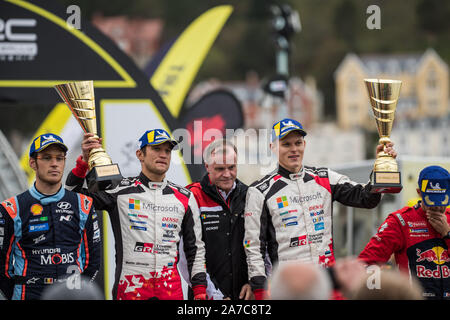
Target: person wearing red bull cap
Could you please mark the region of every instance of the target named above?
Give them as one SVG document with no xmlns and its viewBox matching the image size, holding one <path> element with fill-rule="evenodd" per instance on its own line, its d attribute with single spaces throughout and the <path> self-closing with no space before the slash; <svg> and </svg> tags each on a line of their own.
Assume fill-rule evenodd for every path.
<svg viewBox="0 0 450 320">
<path fill-rule="evenodd" d="M 99 270 L 101 259 L 101 241 L 98 217 L 94 210 L 93 200 L 87 196 L 70 191 L 64 188 L 62 184 L 67 148 L 60 136 L 51 133 L 47 133 L 34 138 L 29 151 L 29 164 L 36 174 L 36 180 L 27 191 L 3 201 L 0 205 L 0 290 L 8 299 L 19 300 L 40 299 L 46 288 L 53 283 L 64 282 L 75 272 L 79 272 L 93 282 Z"/>
<path fill-rule="evenodd" d="M 266 294 L 266 251 L 273 266 L 279 263 L 294 260 L 316 264 L 328 267 L 334 264 L 332 225 L 332 212 L 333 200 L 354 207 L 375 208 L 381 200 L 381 194 L 371 193 L 371 183 L 363 184 L 353 182 L 347 177 L 327 168 L 318 168 L 303 165 L 303 158 L 306 148 L 306 132 L 300 123 L 294 119 L 284 119 L 275 123 L 272 128 L 271 150 L 278 156 L 278 168 L 274 171 L 250 186 L 247 193 L 245 211 L 245 228 L 244 245 L 248 263 L 249 281 L 256 299 L 262 299 Z M 384 150 L 394 157 L 398 156 L 390 143 Z M 384 145 L 378 145 L 377 153 L 383 151 Z"/>
<path fill-rule="evenodd" d="M 420 171 L 417 191 L 421 199 L 413 206 L 408 206 L 390 214 L 360 254 L 359 258 L 368 264 L 385 264 L 394 253 L 396 263 L 401 271 L 407 272 L 418 279 L 422 286 L 424 299 L 450 299 L 450 195 L 450 174 L 445 168 L 438 166 L 429 166 Z"/>
<path fill-rule="evenodd" d="M 136 151 L 136 155 L 141 164 L 141 173 L 136 177 L 122 179 L 119 184 L 106 190 L 91 193 L 86 189 L 82 188 L 88 167 L 87 162 L 91 149 L 101 147 L 101 140 L 88 133 L 84 135 L 82 143 L 82 155 L 76 161 L 76 166 L 69 174 L 66 181 L 67 187 L 92 196 L 96 209 L 105 210 L 109 213 L 115 239 L 116 257 L 115 283 L 113 289 L 113 298 L 119 300 L 145 300 L 149 299 L 172 300 L 183 300 L 183 295 L 181 275 L 178 269 L 180 243 L 182 239 L 189 277 L 195 300 L 206 300 L 206 278 L 205 253 L 199 210 L 192 192 L 167 180 L 166 175 L 170 165 L 172 150 L 179 144 L 163 129 L 147 130 L 140 138 L 140 148 Z"/>
</svg>

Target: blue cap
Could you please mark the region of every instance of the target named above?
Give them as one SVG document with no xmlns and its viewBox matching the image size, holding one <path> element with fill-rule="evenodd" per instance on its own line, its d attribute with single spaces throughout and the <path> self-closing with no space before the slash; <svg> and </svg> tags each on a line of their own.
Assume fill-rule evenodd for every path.
<svg viewBox="0 0 450 320">
<path fill-rule="evenodd" d="M 429 166 L 420 171 L 418 182 L 420 190 L 422 194 L 422 198 L 424 202 L 427 206 L 448 206 L 450 203 L 450 176 L 449 172 L 445 169 L 439 166 Z"/>
<path fill-rule="evenodd" d="M 168 132 L 162 129 L 155 129 L 153 130 L 149 130 L 144 133 L 139 140 L 141 143 L 140 148 L 142 148 L 147 145 L 158 145 L 166 142 L 170 142 L 174 148 L 178 143 L 178 141 L 177 141 L 172 138 L 171 137 Z"/>
<path fill-rule="evenodd" d="M 272 128 L 272 141 L 284 138 L 289 132 L 294 131 L 299 131 L 301 135 L 305 136 L 307 134 L 305 130 L 303 128 L 300 122 L 297 121 L 293 119 L 286 118 L 274 124 Z"/>
<path fill-rule="evenodd" d="M 42 151 L 43 150 L 49 146 L 55 144 L 59 145 L 66 153 L 68 151 L 68 147 L 63 142 L 62 138 L 55 134 L 51 133 L 47 133 L 39 136 L 34 139 L 30 147 L 29 156 L 32 156 L 33 153 Z"/>
</svg>

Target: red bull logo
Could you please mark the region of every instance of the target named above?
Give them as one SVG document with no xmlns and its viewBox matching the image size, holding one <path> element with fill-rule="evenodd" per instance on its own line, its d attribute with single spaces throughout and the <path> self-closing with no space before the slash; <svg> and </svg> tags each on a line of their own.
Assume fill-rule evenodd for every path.
<svg viewBox="0 0 450 320">
<path fill-rule="evenodd" d="M 438 246 L 431 249 L 423 251 L 416 249 L 417 257 L 416 262 L 421 262 L 425 261 L 432 262 L 436 264 L 436 269 L 429 269 L 422 265 L 416 265 L 416 271 L 417 277 L 422 278 L 450 278 L 450 268 L 446 265 L 441 265 L 450 261 L 450 258 L 447 250 L 442 247 Z"/>
<path fill-rule="evenodd" d="M 436 264 L 440 265 L 445 263 L 446 262 L 450 261 L 450 258 L 447 250 L 442 247 L 436 246 L 438 247 L 433 247 L 432 249 L 426 250 L 422 252 L 420 249 L 416 249 L 416 251 L 418 258 L 415 262 L 420 262 L 424 261 L 433 262 Z"/>
<path fill-rule="evenodd" d="M 417 249 L 416 252 L 418 257 L 419 257 L 416 261 L 416 262 L 429 261 L 427 262 L 437 261 L 438 259 L 436 252 L 433 251 L 433 249 L 431 249 L 421 252 L 421 250 Z"/>
<path fill-rule="evenodd" d="M 417 277 L 422 278 L 434 278 L 438 279 L 443 278 L 449 278 L 450 276 L 450 271 L 449 267 L 445 265 L 440 267 L 441 266 L 437 266 L 435 270 L 427 269 L 425 266 L 419 265 L 416 267 L 416 271 Z"/>
</svg>

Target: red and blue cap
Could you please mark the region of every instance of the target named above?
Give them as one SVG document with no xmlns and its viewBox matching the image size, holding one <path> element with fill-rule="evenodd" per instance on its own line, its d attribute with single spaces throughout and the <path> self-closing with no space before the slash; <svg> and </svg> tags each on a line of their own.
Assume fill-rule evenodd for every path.
<svg viewBox="0 0 450 320">
<path fill-rule="evenodd" d="M 450 176 L 449 172 L 445 169 L 439 166 L 428 166 L 421 171 L 419 175 L 418 184 L 422 195 L 422 199 L 427 206 L 448 206 L 450 203 Z"/>
<path fill-rule="evenodd" d="M 178 145 L 178 141 L 177 141 L 170 136 L 168 132 L 162 129 L 155 129 L 153 130 L 149 130 L 144 133 L 139 140 L 141 143 L 140 148 L 142 149 L 144 146 L 149 145 L 159 145 L 166 142 L 170 142 L 172 144 L 172 148 Z"/>
<path fill-rule="evenodd" d="M 306 136 L 306 132 L 300 122 L 297 121 L 293 119 L 286 118 L 274 124 L 272 128 L 272 142 L 277 139 L 281 139 L 285 137 L 287 134 L 293 131 L 299 131 L 302 136 Z"/>
<path fill-rule="evenodd" d="M 42 151 L 43 150 L 49 146 L 54 144 L 58 145 L 66 152 L 68 151 L 68 147 L 64 144 L 63 139 L 57 135 L 52 133 L 47 133 L 39 136 L 34 139 L 30 147 L 29 154 L 31 157 L 33 153 Z"/>
</svg>

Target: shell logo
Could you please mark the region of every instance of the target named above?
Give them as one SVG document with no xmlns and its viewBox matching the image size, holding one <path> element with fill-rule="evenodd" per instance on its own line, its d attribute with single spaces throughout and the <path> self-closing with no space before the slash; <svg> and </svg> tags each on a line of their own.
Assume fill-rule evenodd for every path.
<svg viewBox="0 0 450 320">
<path fill-rule="evenodd" d="M 43 210 L 43 209 L 42 205 L 38 204 L 34 204 L 34 205 L 30 207 L 32 208 L 30 210 L 33 215 L 33 216 L 40 215 L 41 215 L 41 214 Z"/>
</svg>

